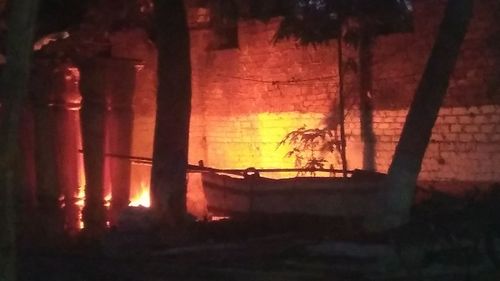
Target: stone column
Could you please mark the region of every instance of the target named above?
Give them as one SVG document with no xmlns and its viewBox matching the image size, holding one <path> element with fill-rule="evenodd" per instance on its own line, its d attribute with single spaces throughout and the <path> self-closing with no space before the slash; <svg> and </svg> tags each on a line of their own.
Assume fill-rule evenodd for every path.
<svg viewBox="0 0 500 281">
<path fill-rule="evenodd" d="M 36 63 L 34 78 L 34 88 L 32 92 L 34 111 L 36 173 L 37 177 L 37 193 L 38 204 L 42 217 L 40 221 L 47 228 L 47 233 L 58 235 L 65 230 L 71 232 L 76 231 L 78 226 L 78 213 L 75 204 L 75 198 L 78 187 L 78 112 L 80 104 L 80 98 L 77 87 L 78 76 L 74 69 L 71 65 L 49 60 L 41 60 Z"/>
<path fill-rule="evenodd" d="M 57 167 L 57 176 L 64 196 L 65 222 L 66 231 L 74 232 L 79 228 L 78 213 L 78 209 L 76 205 L 76 198 L 79 186 L 78 175 L 78 147 L 80 134 L 79 115 L 81 97 L 78 89 L 79 73 L 78 69 L 71 65 L 64 65 L 57 74 L 56 79 L 64 87 L 64 91 L 60 91 L 63 95 L 57 97 L 53 106 L 55 112 L 56 122 L 55 127 L 56 131 L 55 144 L 57 149 L 55 156 Z"/>
<path fill-rule="evenodd" d="M 106 224 L 106 212 L 104 204 L 104 166 L 106 142 L 105 126 L 106 122 L 106 98 L 105 94 L 106 84 L 106 78 L 103 70 L 94 62 L 92 61 L 80 66 L 80 90 L 82 97 L 82 106 L 80 115 L 82 136 L 82 146 L 84 155 L 85 185 L 85 203 L 82 216 L 86 231 L 92 236 L 99 236 L 105 230 Z"/>
<path fill-rule="evenodd" d="M 110 225 L 115 224 L 121 211 L 128 206 L 130 197 L 131 174 L 131 162 L 127 159 L 112 157 L 113 155 L 130 156 L 131 154 L 133 127 L 133 100 L 135 89 L 136 73 L 139 68 L 137 62 L 133 60 L 119 60 L 115 59 L 107 62 L 107 64 L 111 73 L 109 78 L 111 85 L 107 94 L 108 98 L 108 110 L 107 127 L 108 139 L 107 148 L 109 168 L 111 184 L 111 189 L 112 199 L 110 209 Z"/>
<path fill-rule="evenodd" d="M 133 113 L 132 108 L 132 100 L 135 87 L 136 61 L 131 60 L 107 58 L 100 58 L 91 61 L 81 67 L 81 76 L 80 87 L 83 98 L 81 117 L 85 172 L 86 178 L 86 198 L 83 218 L 86 227 L 91 232 L 104 230 L 106 223 L 106 211 L 104 206 L 105 164 L 109 162 L 112 199 L 110 217 L 112 224 L 121 210 L 128 205 L 130 189 L 130 160 L 109 157 L 113 155 L 130 155 L 132 132 Z M 108 154 L 108 161 L 104 160 Z"/>
</svg>

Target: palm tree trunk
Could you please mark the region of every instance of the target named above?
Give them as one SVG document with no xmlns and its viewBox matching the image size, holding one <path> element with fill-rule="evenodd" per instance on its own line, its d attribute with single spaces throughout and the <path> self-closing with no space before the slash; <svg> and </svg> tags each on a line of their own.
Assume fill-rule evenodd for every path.
<svg viewBox="0 0 500 281">
<path fill-rule="evenodd" d="M 388 194 L 386 207 L 381 216 L 372 223 L 371 227 L 375 230 L 389 229 L 405 223 L 409 217 L 409 211 L 413 202 L 415 189 L 423 158 L 431 136 L 432 131 L 447 90 L 450 76 L 453 70 L 472 15 L 473 0 L 449 0 L 440 29 L 425 70 L 415 94 L 398 144 L 388 172 Z"/>
<path fill-rule="evenodd" d="M 19 122 L 24 101 L 28 92 L 29 76 L 32 51 L 34 30 L 38 4 L 38 0 L 18 0 L 10 2 L 10 17 L 8 23 L 9 31 L 7 41 L 7 61 L 2 78 L 1 84 L 2 104 L 0 122 L 0 235 L 0 280 L 6 280 L 11 281 L 16 279 L 16 238 L 15 223 L 16 219 L 14 189 L 14 163 L 18 146 L 18 136 Z"/>
<path fill-rule="evenodd" d="M 152 207 L 157 219 L 162 223 L 166 223 L 171 226 L 179 226 L 184 221 L 186 214 L 186 177 L 190 113 L 191 109 L 191 74 L 189 32 L 187 26 L 186 11 L 182 0 L 174 0 L 170 1 L 156 0 L 155 6 L 157 33 L 157 44 L 159 56 L 158 61 L 158 80 L 156 124 L 155 129 L 151 186 Z"/>
</svg>

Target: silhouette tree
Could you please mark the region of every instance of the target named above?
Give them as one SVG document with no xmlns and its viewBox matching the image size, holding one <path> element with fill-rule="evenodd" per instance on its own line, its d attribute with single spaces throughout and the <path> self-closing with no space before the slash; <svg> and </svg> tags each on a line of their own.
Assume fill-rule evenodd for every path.
<svg viewBox="0 0 500 281">
<path fill-rule="evenodd" d="M 400 225 L 408 219 L 409 211 L 413 202 L 416 184 L 421 165 L 437 115 L 447 90 L 450 75 L 453 69 L 470 20 L 472 8 L 472 0 L 449 0 L 445 12 L 435 44 L 410 108 L 394 157 L 389 169 L 387 182 L 388 192 L 378 199 L 388 201 L 385 209 L 378 214 L 374 214 L 375 218 L 369 221 L 366 226 L 374 230 L 383 230 Z M 343 19 L 355 18 L 359 21 L 361 32 L 353 39 L 359 44 L 360 56 L 360 67 L 364 67 L 365 73 L 361 72 L 360 103 L 363 139 L 365 143 L 364 163 L 367 168 L 372 165 L 369 153 L 373 155 L 373 137 L 371 129 L 370 103 L 366 98 L 366 93 L 369 88 L 370 70 L 368 69 L 370 62 L 368 48 L 373 35 L 400 28 L 404 28 L 404 22 L 393 21 L 378 27 L 372 23 L 383 22 L 376 19 L 401 18 L 391 8 L 391 1 L 385 1 L 382 6 L 382 1 L 334 1 L 322 0 L 306 1 L 296 0 L 305 8 L 305 12 L 299 17 L 286 17 L 277 34 L 277 38 L 298 37 L 303 44 L 317 43 L 336 36 L 344 36 L 342 32 L 333 32 L 324 27 L 333 27 L 337 24 L 337 29 L 342 31 Z M 407 0 L 397 2 L 406 5 Z M 375 21 L 369 18 L 375 16 Z"/>
<path fill-rule="evenodd" d="M 415 189 L 423 158 L 430 139 L 433 128 L 448 87 L 450 76 L 453 70 L 472 15 L 473 0 L 449 0 L 445 12 L 435 43 L 409 110 L 393 159 L 389 168 L 387 181 L 388 189 L 388 195 L 384 196 L 388 202 L 385 209 L 375 219 L 370 221 L 368 226 L 374 230 L 383 230 L 398 226 L 406 222 L 409 216 L 409 211 L 413 202 Z"/>
<path fill-rule="evenodd" d="M 189 34 L 184 4 L 182 0 L 174 0 L 170 1 L 156 0 L 155 6 L 156 43 L 158 50 L 158 80 L 156 121 L 154 138 L 153 161 L 151 180 L 151 195 L 153 212 L 158 220 L 166 223 L 171 226 L 181 226 L 186 216 L 186 179 L 188 148 L 189 125 L 191 106 L 191 75 Z"/>
<path fill-rule="evenodd" d="M 408 1 L 383 0 L 379 1 L 348 1 L 316 0 L 310 1 L 297 0 L 289 2 L 295 3 L 293 8 L 286 9 L 285 16 L 276 34 L 276 40 L 291 37 L 297 38 L 299 42 L 305 45 L 320 44 L 337 37 L 338 70 L 339 74 L 338 104 L 333 104 L 327 121 L 329 128 L 340 131 L 341 151 L 343 169 L 347 170 L 346 147 L 344 128 L 344 105 L 347 98 L 351 99 L 358 93 L 359 100 L 361 138 L 363 142 L 363 169 L 375 171 L 375 138 L 372 121 L 372 115 L 373 107 L 370 93 L 372 84 L 372 67 L 371 58 L 374 38 L 381 34 L 410 31 L 412 27 L 411 20 L 412 8 Z M 354 79 L 357 83 L 351 83 Z"/>
<path fill-rule="evenodd" d="M 0 90 L 2 106 L 0 110 L 0 227 L 0 280 L 6 280 L 11 281 L 16 279 L 16 233 L 15 191 L 14 170 L 18 147 L 17 139 L 19 123 L 23 102 L 27 94 L 35 24 L 38 5 L 38 0 L 17 0 L 10 2 L 10 13 L 8 22 L 7 53 L 7 58 L 2 77 Z"/>
</svg>

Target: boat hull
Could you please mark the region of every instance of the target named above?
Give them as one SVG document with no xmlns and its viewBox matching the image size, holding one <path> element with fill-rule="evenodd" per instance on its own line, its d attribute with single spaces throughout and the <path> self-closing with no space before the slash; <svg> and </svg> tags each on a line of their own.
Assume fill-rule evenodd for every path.
<svg viewBox="0 0 500 281">
<path fill-rule="evenodd" d="M 272 179 L 260 177 L 238 178 L 212 173 L 203 173 L 202 180 L 209 213 L 216 216 L 229 216 L 258 214 L 271 215 L 308 215 L 347 218 L 363 218 L 380 211 L 382 204 L 383 181 L 381 179 L 365 178 L 358 179 L 348 178 L 302 177 L 283 179 Z"/>
</svg>

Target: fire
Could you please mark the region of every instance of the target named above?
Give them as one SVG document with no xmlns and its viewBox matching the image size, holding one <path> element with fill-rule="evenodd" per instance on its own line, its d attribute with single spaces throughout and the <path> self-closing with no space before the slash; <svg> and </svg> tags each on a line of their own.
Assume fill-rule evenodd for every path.
<svg viewBox="0 0 500 281">
<path fill-rule="evenodd" d="M 78 192 L 77 192 L 75 205 L 78 207 L 78 215 L 79 229 L 83 229 L 84 228 L 84 224 L 82 216 L 82 212 L 85 202 L 85 192 L 84 185 L 78 188 Z"/>
<path fill-rule="evenodd" d="M 129 206 L 137 207 L 140 206 L 146 207 L 150 207 L 150 186 L 141 181 L 141 185 L 139 191 L 135 196 L 130 196 L 132 197 L 130 200 Z"/>
<path fill-rule="evenodd" d="M 106 195 L 104 199 L 105 201 L 104 205 L 109 209 L 109 208 L 111 204 L 112 197 L 111 193 L 110 193 Z"/>
<path fill-rule="evenodd" d="M 138 193 L 130 199 L 129 206 L 132 206 L 136 207 L 141 206 L 146 207 L 150 207 L 149 187 L 147 184 L 141 183 L 141 185 Z M 79 210 L 78 214 L 79 228 L 82 229 L 85 227 L 82 217 L 82 211 L 84 207 L 85 203 L 85 190 L 82 186 L 78 191 L 78 193 L 76 196 L 76 200 L 75 204 Z M 104 204 L 108 209 L 110 206 L 112 198 L 111 193 L 104 196 Z M 109 220 L 106 223 L 109 228 Z"/>
<path fill-rule="evenodd" d="M 75 197 L 76 202 L 75 203 L 78 209 L 78 225 L 79 229 L 83 229 L 85 226 L 83 220 L 83 216 L 82 212 L 84 207 L 85 201 L 85 192 L 86 180 L 84 171 L 83 154 L 79 154 L 78 157 L 78 188 L 77 193 Z M 79 134 L 78 139 L 81 141 L 81 132 L 79 132 Z M 79 145 L 81 149 L 81 143 Z"/>
</svg>

